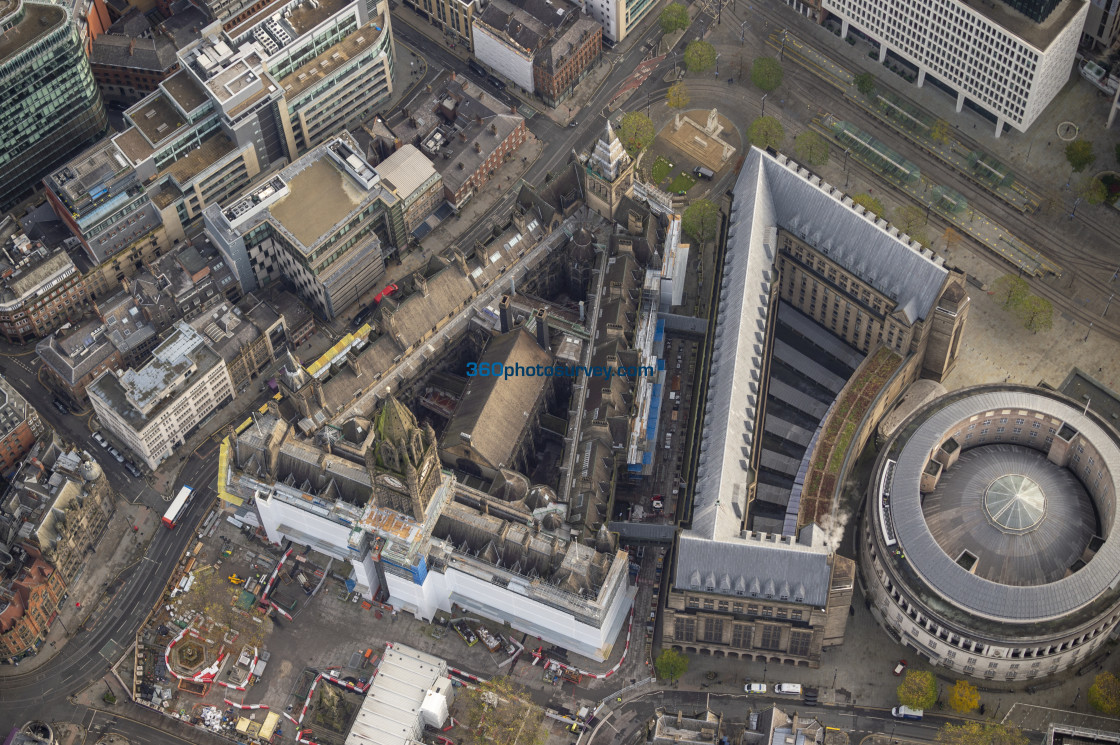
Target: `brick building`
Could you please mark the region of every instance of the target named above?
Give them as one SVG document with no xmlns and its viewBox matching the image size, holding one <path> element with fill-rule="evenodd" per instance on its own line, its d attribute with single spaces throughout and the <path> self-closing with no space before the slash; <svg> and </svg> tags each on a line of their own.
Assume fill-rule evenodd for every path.
<svg viewBox="0 0 1120 745">
<path fill-rule="evenodd" d="M 179 68 L 175 45 L 168 37 L 139 38 L 110 33 L 101 35 L 92 41 L 90 62 L 93 74 L 104 99 L 108 101 L 121 101 L 132 103 L 155 91 L 159 84 Z"/>
<path fill-rule="evenodd" d="M 535 91 L 544 102 L 552 106 L 557 106 L 570 96 L 575 86 L 591 69 L 601 56 L 602 46 L 602 27 L 592 19 L 581 17 L 573 23 L 555 40 L 535 56 L 533 70 Z"/>
<path fill-rule="evenodd" d="M 36 650 L 44 641 L 51 624 L 56 616 L 66 587 L 59 573 L 43 558 L 38 550 L 28 544 L 18 544 L 13 550 L 12 558 L 17 567 L 0 585 L 0 657 L 9 664 Z"/>
<path fill-rule="evenodd" d="M 48 386 L 56 393 L 75 404 L 79 404 L 86 399 L 86 386 L 103 372 L 124 369 L 122 353 L 113 343 L 101 318 L 93 318 L 65 332 L 60 331 L 45 338 L 36 345 L 36 352 L 43 363 L 41 367 Z"/>
</svg>

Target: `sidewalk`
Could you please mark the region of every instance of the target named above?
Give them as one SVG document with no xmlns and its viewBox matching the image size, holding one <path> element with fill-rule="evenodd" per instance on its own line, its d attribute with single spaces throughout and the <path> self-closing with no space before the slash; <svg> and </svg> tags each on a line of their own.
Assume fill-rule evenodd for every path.
<svg viewBox="0 0 1120 745">
<path fill-rule="evenodd" d="M 0 665 L 0 677 L 25 674 L 44 665 L 66 646 L 67 641 L 87 627 L 95 627 L 117 589 L 118 581 L 137 565 L 160 524 L 159 517 L 155 511 L 141 505 L 130 505 L 117 496 L 117 506 L 102 537 L 76 578 L 69 586 L 58 615 L 36 656 L 20 661 L 18 665 Z M 110 662 L 114 662 L 125 651 L 121 649 Z M 134 525 L 139 527 L 138 531 L 131 530 Z"/>
</svg>

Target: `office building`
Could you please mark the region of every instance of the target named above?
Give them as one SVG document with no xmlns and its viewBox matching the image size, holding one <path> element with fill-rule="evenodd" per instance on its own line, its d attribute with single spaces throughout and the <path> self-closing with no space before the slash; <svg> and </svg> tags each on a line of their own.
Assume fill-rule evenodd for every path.
<svg viewBox="0 0 1120 745">
<path fill-rule="evenodd" d="M 235 390 L 222 358 L 211 347 L 206 338 L 184 322 L 178 322 L 173 332 L 154 350 L 151 358 L 144 366 L 119 372 L 106 371 L 86 387 L 90 401 L 101 425 L 136 455 L 149 468 L 154 470 L 180 448 L 203 420 L 233 399 Z"/>
<path fill-rule="evenodd" d="M 1111 421 L 1089 406 L 1052 390 L 992 384 L 955 391 L 926 404 L 905 421 L 880 452 L 868 488 L 866 511 L 859 533 L 862 573 L 877 619 L 896 640 L 937 665 L 977 678 L 1013 681 L 1048 676 L 1083 665 L 1108 641 L 1120 619 L 1120 595 L 1116 580 L 1120 557 L 1120 537 L 1116 530 L 1117 469 L 1120 464 L 1120 439 Z"/>
<path fill-rule="evenodd" d="M 381 186 L 396 196 L 397 200 L 390 205 L 390 223 L 397 225 L 398 240 L 405 240 L 442 204 L 444 196 L 442 178 L 428 158 L 413 145 L 405 144 L 374 167 L 374 171 L 381 179 Z"/>
<path fill-rule="evenodd" d="M 472 51 L 472 27 L 475 14 L 479 13 L 482 5 L 481 0 L 405 0 L 405 5 L 426 17 L 428 21 L 440 27 L 446 34 L 446 43 L 457 46 L 462 45 L 468 51 Z"/>
<path fill-rule="evenodd" d="M 380 282 L 385 270 L 379 229 L 385 236 L 399 236 L 390 219 L 391 208 L 401 200 L 381 185 L 381 179 L 358 154 L 351 136 L 344 134 L 310 152 L 241 199 L 225 206 L 213 205 L 204 212 L 207 234 L 234 270 L 245 292 L 284 278 L 316 313 L 327 319 L 333 318 Z"/>
<path fill-rule="evenodd" d="M 0 474 L 6 474 L 26 455 L 45 430 L 43 423 L 37 412 L 23 396 L 7 381 L 0 378 Z"/>
<path fill-rule="evenodd" d="M 0 150 L 0 209 L 7 209 L 30 192 L 44 175 L 74 152 L 100 137 L 106 131 L 107 121 L 101 98 L 87 58 L 66 6 L 18 0 L 4 0 L 0 6 L 0 140 L 4 145 Z"/>
<path fill-rule="evenodd" d="M 207 337 L 212 348 L 222 357 L 235 390 L 241 392 L 246 390 L 249 382 L 270 366 L 274 359 L 284 348 L 285 332 L 282 317 L 270 307 L 249 294 L 237 305 L 226 302 L 216 303 L 206 308 L 187 321 L 195 330 Z"/>
<path fill-rule="evenodd" d="M 37 242 L 31 241 L 12 218 L 7 217 L 0 224 L 0 333 L 10 343 L 19 344 L 43 337 L 83 313 L 87 303 L 86 288 L 73 262 L 62 247 L 48 248 Z"/>
<path fill-rule="evenodd" d="M 474 20 L 472 29 L 474 57 L 530 94 L 535 94 L 550 106 L 555 106 L 568 97 L 576 84 L 599 58 L 601 51 L 602 27 L 595 21 L 583 15 L 578 6 L 565 0 L 492 0 Z"/>
<path fill-rule="evenodd" d="M 1082 35 L 1082 43 L 1089 46 L 1096 51 L 1105 52 L 1111 49 L 1120 35 L 1120 0 L 1090 0 L 1089 7 Z"/>
<path fill-rule="evenodd" d="M 879 61 L 883 62 L 891 52 L 916 69 L 919 88 L 927 81 L 955 96 L 957 112 L 967 103 L 994 121 L 997 138 L 1007 125 L 1021 132 L 1026 131 L 1069 80 L 1090 4 L 1082 0 L 1022 0 L 1018 2 L 966 2 L 962 0 L 933 0 L 921 3 L 873 0 L 823 0 L 824 11 L 842 21 L 841 38 L 853 28 L 879 45 Z M 1022 13 L 1046 17 L 1045 24 Z"/>
<path fill-rule="evenodd" d="M 586 14 L 599 23 L 603 30 L 603 37 L 612 46 L 624 40 L 657 4 L 651 0 L 605 0 L 605 2 L 595 2 L 591 0 L 582 0 L 583 9 Z"/>
</svg>

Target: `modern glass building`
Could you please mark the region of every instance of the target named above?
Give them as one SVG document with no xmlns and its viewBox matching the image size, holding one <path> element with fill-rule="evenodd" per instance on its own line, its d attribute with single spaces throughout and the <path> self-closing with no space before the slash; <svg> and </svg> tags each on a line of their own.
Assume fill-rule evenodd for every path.
<svg viewBox="0 0 1120 745">
<path fill-rule="evenodd" d="M 98 139 L 106 131 L 107 121 L 97 85 L 68 10 L 62 6 L 19 0 L 0 0 L 0 144 L 0 209 L 7 209 L 35 186 L 39 180 L 78 149 Z"/>
</svg>

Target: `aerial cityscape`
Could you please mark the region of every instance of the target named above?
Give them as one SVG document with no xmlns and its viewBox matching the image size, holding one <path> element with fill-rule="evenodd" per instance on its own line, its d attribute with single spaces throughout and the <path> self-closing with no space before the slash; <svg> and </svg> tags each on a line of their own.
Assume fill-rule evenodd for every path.
<svg viewBox="0 0 1120 745">
<path fill-rule="evenodd" d="M 1120 306 L 1120 156 L 1120 0 L 0 0 L 0 744 L 9 745 L 1120 745 L 1120 543 Z"/>
</svg>

